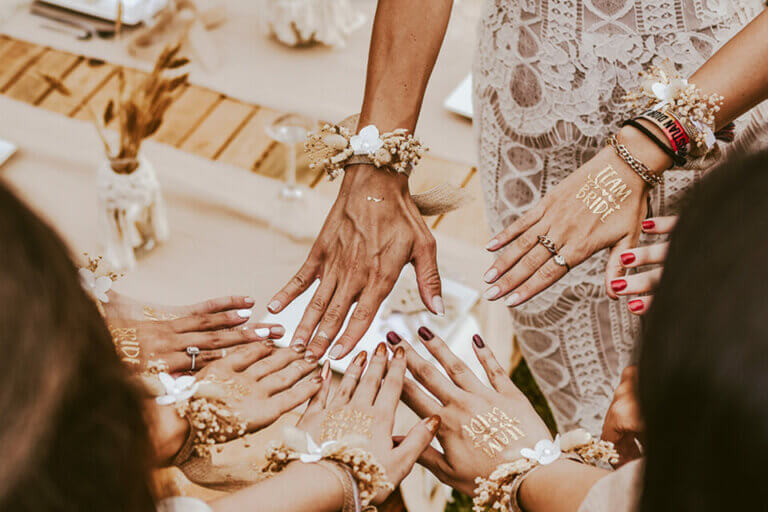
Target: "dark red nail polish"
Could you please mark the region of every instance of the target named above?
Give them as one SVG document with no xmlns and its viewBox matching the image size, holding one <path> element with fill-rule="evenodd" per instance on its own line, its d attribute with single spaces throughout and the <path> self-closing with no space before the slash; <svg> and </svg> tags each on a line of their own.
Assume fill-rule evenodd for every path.
<svg viewBox="0 0 768 512">
<path fill-rule="evenodd" d="M 623 279 L 616 279 L 611 282 L 611 286 L 612 290 L 618 292 L 624 290 L 627 286 L 627 282 Z"/>
<path fill-rule="evenodd" d="M 633 300 L 628 303 L 629 310 L 633 312 L 638 312 L 644 309 L 644 304 L 642 300 Z"/>
<path fill-rule="evenodd" d="M 484 348 L 485 345 L 484 342 L 480 336 L 481 335 L 475 334 L 472 338 L 475 345 L 479 348 Z"/>
<path fill-rule="evenodd" d="M 644 220 L 646 221 L 642 221 L 641 225 L 644 230 L 646 230 L 653 229 L 655 226 L 655 222 L 651 220 Z"/>
<path fill-rule="evenodd" d="M 391 331 L 387 333 L 386 337 L 390 344 L 394 345 L 398 344 L 401 340 L 401 338 L 399 335 L 392 331 Z"/>
<path fill-rule="evenodd" d="M 625 253 L 620 255 L 620 260 L 623 265 L 627 265 L 633 263 L 635 260 L 635 255 L 632 253 Z"/>
<path fill-rule="evenodd" d="M 433 339 L 434 335 L 427 327 L 422 326 L 417 331 L 420 337 L 425 340 L 428 341 Z"/>
</svg>

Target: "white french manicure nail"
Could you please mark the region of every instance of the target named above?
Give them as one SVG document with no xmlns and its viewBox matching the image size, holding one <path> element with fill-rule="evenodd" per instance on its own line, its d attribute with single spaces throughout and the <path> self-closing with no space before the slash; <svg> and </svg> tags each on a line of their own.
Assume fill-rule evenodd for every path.
<svg viewBox="0 0 768 512">
<path fill-rule="evenodd" d="M 276 300 L 273 301 L 268 304 L 268 309 L 273 313 L 279 310 L 281 306 L 280 302 Z"/>
<path fill-rule="evenodd" d="M 514 306 L 518 304 L 520 300 L 520 295 L 517 293 L 513 293 L 505 300 L 505 304 L 508 306 Z"/>
<path fill-rule="evenodd" d="M 255 304 L 255 300 L 251 297 L 245 297 L 244 300 L 245 303 L 248 304 L 252 305 Z"/>
<path fill-rule="evenodd" d="M 490 283 L 498 274 L 498 270 L 495 268 L 490 268 L 485 274 L 483 278 L 486 283 Z"/>
<path fill-rule="evenodd" d="M 338 358 L 342 352 L 343 348 L 341 345 L 336 345 L 330 350 L 329 354 L 329 358 L 334 360 Z"/>
<path fill-rule="evenodd" d="M 441 317 L 445 315 L 445 310 L 443 301 L 441 296 L 435 296 L 432 300 L 432 305 L 437 315 Z"/>
<path fill-rule="evenodd" d="M 268 337 L 270 333 L 270 329 L 268 328 L 256 328 L 255 330 L 255 334 L 259 337 L 264 338 Z"/>
<path fill-rule="evenodd" d="M 495 298 L 500 292 L 500 288 L 497 286 L 493 286 L 485 291 L 483 295 L 483 299 L 489 300 Z"/>
<path fill-rule="evenodd" d="M 248 309 L 242 309 L 237 311 L 237 315 L 241 318 L 248 318 L 252 315 L 252 310 Z"/>
<path fill-rule="evenodd" d="M 488 242 L 488 243 L 485 248 L 488 249 L 492 249 L 499 243 L 497 239 L 496 240 L 495 238 Z"/>
</svg>

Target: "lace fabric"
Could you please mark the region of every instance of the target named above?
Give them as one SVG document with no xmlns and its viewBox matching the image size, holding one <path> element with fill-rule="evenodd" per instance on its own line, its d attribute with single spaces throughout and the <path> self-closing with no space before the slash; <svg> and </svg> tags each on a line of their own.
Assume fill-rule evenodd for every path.
<svg viewBox="0 0 768 512">
<path fill-rule="evenodd" d="M 478 31 L 478 43 L 473 74 L 475 125 L 479 151 L 479 164 L 491 229 L 496 232 L 523 214 L 560 181 L 594 155 L 627 116 L 622 99 L 625 93 L 638 84 L 638 73 L 660 59 L 671 59 L 685 76 L 691 74 L 762 9 L 760 0 L 487 0 Z M 629 363 L 640 321 L 626 310 L 626 301 L 611 301 L 604 292 L 604 271 L 608 253 L 606 249 L 572 270 L 566 277 L 524 305 L 511 309 L 521 350 L 549 402 L 561 432 L 581 426 L 594 434 L 598 433 L 622 368 Z M 675 171 L 665 173 L 664 183 L 653 191 L 651 202 L 653 215 L 676 213 L 684 191 L 701 176 L 702 171 Z M 767 117 L 758 108 L 739 122 L 739 131 L 756 139 Z"/>
</svg>

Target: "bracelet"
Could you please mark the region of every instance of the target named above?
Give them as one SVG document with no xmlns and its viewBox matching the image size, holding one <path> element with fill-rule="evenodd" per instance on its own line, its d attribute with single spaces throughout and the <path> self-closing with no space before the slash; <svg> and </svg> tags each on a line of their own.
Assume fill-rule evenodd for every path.
<svg viewBox="0 0 768 512">
<path fill-rule="evenodd" d="M 673 115 L 665 110 L 651 110 L 644 113 L 634 120 L 644 119 L 650 122 L 659 128 L 664 134 L 672 147 L 672 151 L 681 157 L 686 157 L 690 150 L 691 139 L 684 125 Z"/>
<path fill-rule="evenodd" d="M 499 465 L 487 478 L 477 477 L 473 507 L 473 512 L 484 512 L 489 509 L 501 512 L 517 512 L 522 510 L 518 502 L 518 490 L 524 479 L 531 471 L 540 466 L 548 465 L 562 458 L 566 458 L 596 466 L 618 462 L 618 455 L 612 443 L 595 439 L 583 429 L 578 429 L 555 437 L 554 442 L 547 439 L 538 441 L 533 449 L 524 448 L 519 451 L 522 458 Z"/>
<path fill-rule="evenodd" d="M 172 461 L 172 466 L 180 466 L 186 462 L 191 457 L 194 447 L 195 432 L 192 424 L 192 420 L 188 417 L 184 417 L 188 423 L 189 429 L 184 442 L 182 446 L 175 456 Z"/>
<path fill-rule="evenodd" d="M 646 116 L 641 117 L 623 122 L 621 126 L 631 126 L 643 134 L 669 156 L 677 167 L 683 167 L 688 163 L 685 157 L 688 153 L 688 145 L 680 145 L 680 141 L 675 142 L 674 137 L 675 133 L 671 131 L 667 131 L 659 124 L 654 122 Z M 668 140 L 672 145 L 672 149 L 660 139 L 652 132 L 638 121 L 640 119 L 645 119 L 651 122 L 664 132 Z M 687 135 L 681 125 L 679 125 L 680 133 L 684 134 L 687 141 Z"/>
<path fill-rule="evenodd" d="M 610 137 L 608 143 L 614 150 L 619 157 L 652 188 L 657 185 L 663 183 L 663 178 L 652 173 L 647 166 L 633 156 L 625 146 L 619 142 L 615 135 Z"/>
<path fill-rule="evenodd" d="M 343 503 L 341 512 L 361 512 L 362 508 L 359 492 L 356 482 L 349 469 L 344 465 L 337 462 L 322 460 L 317 463 L 335 474 L 342 485 L 343 493 Z"/>
</svg>

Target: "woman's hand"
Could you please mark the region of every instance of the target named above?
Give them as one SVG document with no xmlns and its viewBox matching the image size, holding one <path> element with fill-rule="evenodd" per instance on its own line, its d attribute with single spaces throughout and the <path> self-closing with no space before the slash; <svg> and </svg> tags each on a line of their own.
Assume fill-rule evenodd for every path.
<svg viewBox="0 0 768 512">
<path fill-rule="evenodd" d="M 405 265 L 411 261 L 414 265 L 422 299 L 427 308 L 438 315 L 444 312 L 439 274 L 437 269 L 435 240 L 420 215 L 409 193 L 406 175 L 390 173 L 367 166 L 358 166 L 347 170 L 338 196 L 306 261 L 289 283 L 275 295 L 268 308 L 274 314 L 284 308 L 319 278 L 320 284 L 295 332 L 291 345 L 307 347 L 306 357 L 311 360 L 321 357 L 339 332 L 353 303 L 357 304 L 345 331 L 329 355 L 333 359 L 342 358 L 354 347 L 369 327 L 381 303 L 391 290 Z"/>
<path fill-rule="evenodd" d="M 310 402 L 297 427 L 309 433 L 316 442 L 340 439 L 347 435 L 356 435 L 370 438 L 370 443 L 366 449 L 373 455 L 375 460 L 384 467 L 389 482 L 396 487 L 410 471 L 417 458 L 429 444 L 439 426 L 440 418 L 432 416 L 414 426 L 396 447 L 392 441 L 395 413 L 401 394 L 406 366 L 405 354 L 402 349 L 397 350 L 388 365 L 386 348 L 383 343 L 378 345 L 363 376 L 367 353 L 361 352 L 349 366 L 341 382 L 331 398 L 327 365 L 324 369 L 325 378 L 319 392 Z M 374 503 L 382 503 L 389 493 L 379 492 Z"/>
<path fill-rule="evenodd" d="M 619 463 L 614 466 L 618 467 L 641 456 L 641 451 L 636 441 L 640 439 L 644 430 L 637 394 L 638 384 L 636 366 L 627 366 L 622 373 L 620 382 L 615 391 L 613 399 L 606 415 L 601 438 L 613 443 L 619 455 Z"/>
<path fill-rule="evenodd" d="M 486 477 L 501 463 L 521 458 L 520 448 L 533 447 L 538 440 L 551 438 L 550 433 L 525 396 L 516 388 L 478 334 L 473 337 L 473 348 L 486 373 L 493 388 L 485 386 L 462 361 L 453 354 L 444 342 L 425 327 L 420 327 L 419 339 L 446 371 L 447 377 L 421 356 L 395 333 L 391 332 L 386 336 L 390 346 L 394 351 L 405 350 L 408 370 L 434 397 L 428 395 L 413 380 L 405 379 L 402 400 L 420 417 L 438 415 L 442 421 L 437 436 L 444 453 L 428 447 L 418 461 L 432 472 L 444 483 L 469 495 L 474 494 L 476 476 Z"/>
<path fill-rule="evenodd" d="M 642 247 L 638 247 L 620 253 L 620 260 L 623 267 L 629 269 L 649 265 L 660 265 L 652 269 L 611 280 L 610 285 L 613 291 L 618 295 L 627 295 L 646 294 L 628 302 L 628 310 L 637 315 L 642 315 L 647 312 L 653 297 L 651 292 L 655 289 L 662 275 L 662 265 L 666 257 L 669 243 L 664 242 Z M 641 223 L 642 229 L 646 234 L 670 234 L 678 220 L 676 216 L 648 218 Z"/>
<path fill-rule="evenodd" d="M 568 268 L 557 263 L 550 252 L 539 241 L 538 236 L 546 236 L 553 244 L 557 252 L 572 269 L 597 252 L 608 247 L 612 248 L 606 272 L 606 286 L 611 297 L 615 298 L 615 294 L 608 285 L 609 281 L 620 274 L 619 253 L 637 244 L 640 221 L 646 216 L 648 188 L 641 178 L 609 148 L 605 148 L 556 186 L 534 207 L 493 238 L 487 246 L 488 250 L 499 253 L 497 259 L 484 276 L 485 281 L 492 285 L 484 294 L 485 299 L 494 300 L 507 296 L 506 303 L 510 307 L 521 304 L 548 287 L 566 274 Z"/>
</svg>

